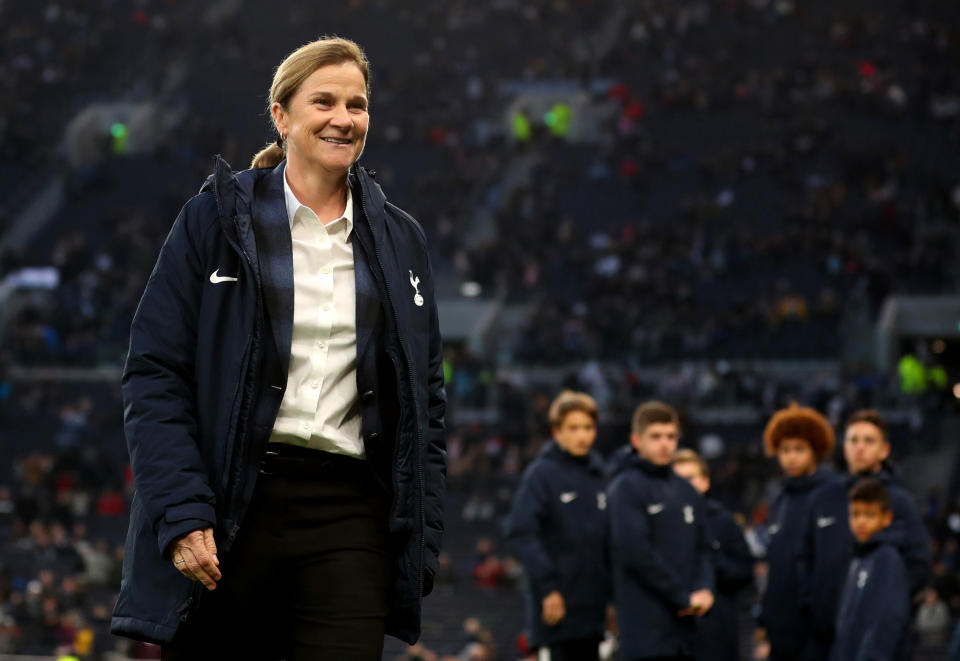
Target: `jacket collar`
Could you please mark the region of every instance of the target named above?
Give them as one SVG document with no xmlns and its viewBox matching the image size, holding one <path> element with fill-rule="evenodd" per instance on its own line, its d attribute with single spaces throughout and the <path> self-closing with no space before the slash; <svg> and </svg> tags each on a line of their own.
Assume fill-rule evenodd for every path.
<svg viewBox="0 0 960 661">
<path fill-rule="evenodd" d="M 874 550 L 884 542 L 883 538 L 878 534 L 865 542 L 854 541 L 853 554 L 858 557 L 862 557 L 868 554 Z"/>
<path fill-rule="evenodd" d="M 785 478 L 783 487 L 785 491 L 792 493 L 797 493 L 809 491 L 817 487 L 823 483 L 826 475 L 821 469 L 817 469 L 813 474 L 796 477 L 789 477 Z"/>
<path fill-rule="evenodd" d="M 292 242 L 284 197 L 283 178 L 286 161 L 284 160 L 257 182 L 251 211 L 254 219 L 253 228 L 257 243 L 264 300 L 283 375 L 288 373 L 292 339 L 293 321 L 293 275 Z"/>
<path fill-rule="evenodd" d="M 541 457 L 548 458 L 557 461 L 579 465 L 593 473 L 603 474 L 603 465 L 602 461 L 595 451 L 591 450 L 587 455 L 581 458 L 575 457 L 564 450 L 560 446 L 554 439 L 544 444 L 540 452 Z"/>
</svg>

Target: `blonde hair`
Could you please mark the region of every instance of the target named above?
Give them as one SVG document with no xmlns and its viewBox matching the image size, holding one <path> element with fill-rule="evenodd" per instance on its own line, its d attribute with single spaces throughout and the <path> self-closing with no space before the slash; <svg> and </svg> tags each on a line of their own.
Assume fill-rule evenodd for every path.
<svg viewBox="0 0 960 661">
<path fill-rule="evenodd" d="M 575 411 L 580 411 L 591 417 L 596 425 L 598 418 L 598 408 L 594 399 L 586 393 L 569 390 L 563 390 L 553 401 L 549 409 L 549 421 L 552 429 L 559 429 L 567 415 Z"/>
<path fill-rule="evenodd" d="M 289 103 L 305 79 L 318 69 L 329 65 L 353 62 L 360 70 L 365 80 L 367 96 L 370 97 L 370 65 L 365 54 L 358 44 L 351 40 L 342 38 L 325 36 L 301 46 L 288 55 L 276 69 L 270 90 L 267 108 L 269 114 L 274 103 L 279 103 L 285 110 L 289 110 Z M 274 142 L 270 143 L 253 156 L 251 163 L 252 168 L 276 167 L 286 156 L 286 144 L 279 138 Z"/>
<path fill-rule="evenodd" d="M 688 448 L 684 448 L 676 451 L 673 460 L 673 464 L 693 464 L 698 467 L 702 476 L 706 478 L 710 477 L 708 464 L 700 454 L 693 450 Z"/>
</svg>

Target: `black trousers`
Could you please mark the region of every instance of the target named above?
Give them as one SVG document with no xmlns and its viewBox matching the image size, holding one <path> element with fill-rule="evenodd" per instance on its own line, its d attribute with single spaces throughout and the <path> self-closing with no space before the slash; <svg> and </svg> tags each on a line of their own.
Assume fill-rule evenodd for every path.
<svg viewBox="0 0 960 661">
<path fill-rule="evenodd" d="M 197 609 L 180 628 L 173 643 L 162 647 L 163 661 L 219 658 L 308 660 L 381 661 L 392 569 L 387 526 L 389 499 L 375 480 L 367 461 L 291 447 L 282 457 L 271 456 L 260 475 L 248 514 L 231 552 L 220 558 L 222 577 L 215 591 L 204 591 Z"/>
<path fill-rule="evenodd" d="M 589 639 L 585 640 L 569 641 L 539 647 L 537 661 L 598 661 L 599 655 L 599 645 L 602 639 Z"/>
</svg>

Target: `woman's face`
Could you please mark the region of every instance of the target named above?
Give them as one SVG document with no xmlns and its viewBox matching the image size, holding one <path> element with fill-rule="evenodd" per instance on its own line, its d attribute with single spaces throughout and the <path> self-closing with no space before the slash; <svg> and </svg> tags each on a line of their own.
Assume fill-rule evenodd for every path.
<svg viewBox="0 0 960 661">
<path fill-rule="evenodd" d="M 288 163 L 337 175 L 345 173 L 363 152 L 369 121 L 365 80 L 359 68 L 352 61 L 320 67 L 306 78 L 284 109 L 278 102 L 271 107 L 274 121 L 280 133 L 286 136 Z"/>
</svg>

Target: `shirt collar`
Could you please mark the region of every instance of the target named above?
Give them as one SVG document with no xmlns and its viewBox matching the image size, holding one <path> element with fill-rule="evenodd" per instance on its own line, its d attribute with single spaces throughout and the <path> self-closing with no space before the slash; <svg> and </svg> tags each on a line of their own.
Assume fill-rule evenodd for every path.
<svg viewBox="0 0 960 661">
<path fill-rule="evenodd" d="M 287 180 L 285 167 L 284 166 L 283 183 L 284 189 L 285 203 L 289 224 L 292 231 L 295 216 L 301 207 L 308 210 L 316 217 L 315 212 L 311 209 L 303 204 L 299 201 L 290 187 Z M 341 217 L 330 222 L 335 222 L 341 218 L 345 219 L 346 223 L 346 234 L 348 235 L 352 232 L 354 221 L 352 191 L 348 184 L 346 205 L 344 213 Z"/>
</svg>

